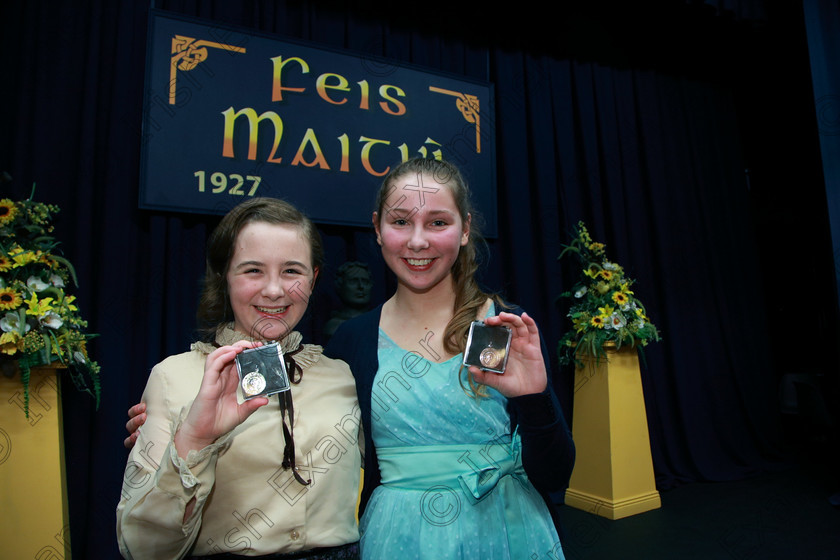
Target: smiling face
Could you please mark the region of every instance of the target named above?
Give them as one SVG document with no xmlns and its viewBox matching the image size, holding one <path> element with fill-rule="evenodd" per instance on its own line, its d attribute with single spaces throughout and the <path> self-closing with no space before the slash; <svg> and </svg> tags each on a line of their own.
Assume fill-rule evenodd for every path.
<svg viewBox="0 0 840 560">
<path fill-rule="evenodd" d="M 245 225 L 237 235 L 233 254 L 226 273 L 229 301 L 234 316 L 235 330 L 257 339 L 275 340 L 283 337 L 295 327 L 305 313 L 318 270 L 313 268 L 310 245 L 298 227 L 260 222 L 252 222 Z"/>
<path fill-rule="evenodd" d="M 420 294 L 438 288 L 452 289 L 452 268 L 462 246 L 466 245 L 469 239 L 470 217 L 462 218 L 449 186 L 435 180 L 433 175 L 426 173 L 408 173 L 396 177 L 390 183 L 392 189 L 379 212 L 375 213 L 373 219 L 378 241 L 387 265 L 396 275 L 400 285 Z"/>
</svg>

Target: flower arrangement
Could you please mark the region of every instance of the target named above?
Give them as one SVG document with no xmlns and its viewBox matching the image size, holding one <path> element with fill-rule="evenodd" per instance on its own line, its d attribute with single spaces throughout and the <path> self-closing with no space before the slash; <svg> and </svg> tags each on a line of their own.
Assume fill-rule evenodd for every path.
<svg viewBox="0 0 840 560">
<path fill-rule="evenodd" d="M 593 241 L 583 222 L 578 222 L 573 240 L 562 252 L 558 260 L 569 254 L 576 255 L 582 267 L 580 279 L 571 291 L 565 292 L 560 297 L 572 298 L 573 302 L 567 315 L 572 320 L 573 328 L 562 337 L 557 348 L 561 365 L 573 364 L 582 366 L 581 356 L 589 355 L 599 359 L 605 356 L 604 344 L 612 343 L 618 348 L 625 345 L 640 347 L 646 346 L 649 342 L 660 340 L 659 332 L 647 316 L 644 307 L 631 290 L 634 280 L 626 277 L 621 266 L 606 259 L 605 244 Z"/>
<path fill-rule="evenodd" d="M 75 272 L 70 262 L 56 253 L 58 242 L 50 235 L 53 231 L 52 218 L 60 209 L 56 206 L 33 201 L 32 196 L 27 200 L 17 202 L 7 199 L 0 200 L 0 364 L 5 375 L 11 376 L 19 368 L 24 389 L 24 408 L 28 418 L 30 368 L 57 363 L 67 368 L 76 387 L 94 397 L 98 408 L 100 395 L 99 365 L 88 357 L 86 343 L 93 335 L 83 333 L 88 323 L 81 318 L 74 296 L 65 292 L 66 285 L 70 282 L 77 286 Z"/>
</svg>

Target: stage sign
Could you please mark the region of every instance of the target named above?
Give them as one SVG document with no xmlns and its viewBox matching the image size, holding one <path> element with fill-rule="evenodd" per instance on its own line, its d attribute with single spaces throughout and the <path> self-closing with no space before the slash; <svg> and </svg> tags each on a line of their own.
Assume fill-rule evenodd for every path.
<svg viewBox="0 0 840 560">
<path fill-rule="evenodd" d="M 140 198 L 140 208 L 200 213 L 222 214 L 247 197 L 268 196 L 283 198 L 301 208 L 316 222 L 369 227 L 374 197 L 384 175 L 397 163 L 418 156 L 449 160 L 461 168 L 473 192 L 474 204 L 485 220 L 485 235 L 495 236 L 497 227 L 493 85 L 444 75 L 365 55 L 337 51 L 152 10 L 150 17 L 145 91 Z"/>
</svg>

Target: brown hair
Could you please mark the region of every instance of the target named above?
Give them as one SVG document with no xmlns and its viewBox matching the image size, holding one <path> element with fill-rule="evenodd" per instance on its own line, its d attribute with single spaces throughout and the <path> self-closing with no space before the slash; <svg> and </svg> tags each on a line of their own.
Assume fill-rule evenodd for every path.
<svg viewBox="0 0 840 560">
<path fill-rule="evenodd" d="M 481 235 L 477 217 L 472 207 L 469 188 L 458 168 L 449 162 L 434 159 L 416 158 L 402 163 L 392 169 L 383 181 L 375 200 L 378 218 L 382 220 L 386 200 L 396 187 L 395 182 L 401 177 L 408 174 L 425 174 L 433 177 L 437 183 L 448 185 L 463 223 L 472 217 L 469 236 L 467 244 L 461 247 L 457 258 L 452 267 L 452 273 L 456 294 L 452 318 L 447 325 L 444 334 L 444 347 L 449 353 L 457 354 L 465 351 L 468 328 L 488 298 L 492 298 L 499 305 L 503 305 L 501 299 L 494 295 L 485 293 L 478 285 L 474 277 L 480 265 L 479 250 L 487 245 Z M 470 374 L 469 381 L 474 392 L 478 392 Z"/>
<path fill-rule="evenodd" d="M 228 296 L 227 276 L 228 268 L 233 255 L 238 234 L 249 223 L 257 222 L 298 227 L 309 243 L 313 270 L 322 268 L 324 261 L 324 252 L 320 234 L 310 220 L 301 212 L 288 202 L 274 198 L 260 197 L 244 201 L 228 212 L 213 231 L 208 240 L 206 252 L 206 268 L 197 315 L 200 330 L 205 340 L 213 342 L 218 326 L 235 320 Z"/>
</svg>

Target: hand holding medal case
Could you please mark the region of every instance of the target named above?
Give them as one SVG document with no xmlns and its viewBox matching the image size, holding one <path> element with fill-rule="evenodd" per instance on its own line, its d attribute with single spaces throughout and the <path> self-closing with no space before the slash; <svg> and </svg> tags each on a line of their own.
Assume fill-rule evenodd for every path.
<svg viewBox="0 0 840 560">
<path fill-rule="evenodd" d="M 260 396 L 267 396 L 289 390 L 290 384 L 281 347 L 277 342 L 244 350 L 236 356 L 236 364 L 243 396 L 245 400 Z"/>
<path fill-rule="evenodd" d="M 489 326 L 480 321 L 474 321 L 470 326 L 466 348 L 464 352 L 463 365 L 469 366 L 473 365 L 487 371 L 501 374 L 505 371 L 512 334 L 510 329 L 505 326 Z"/>
</svg>

